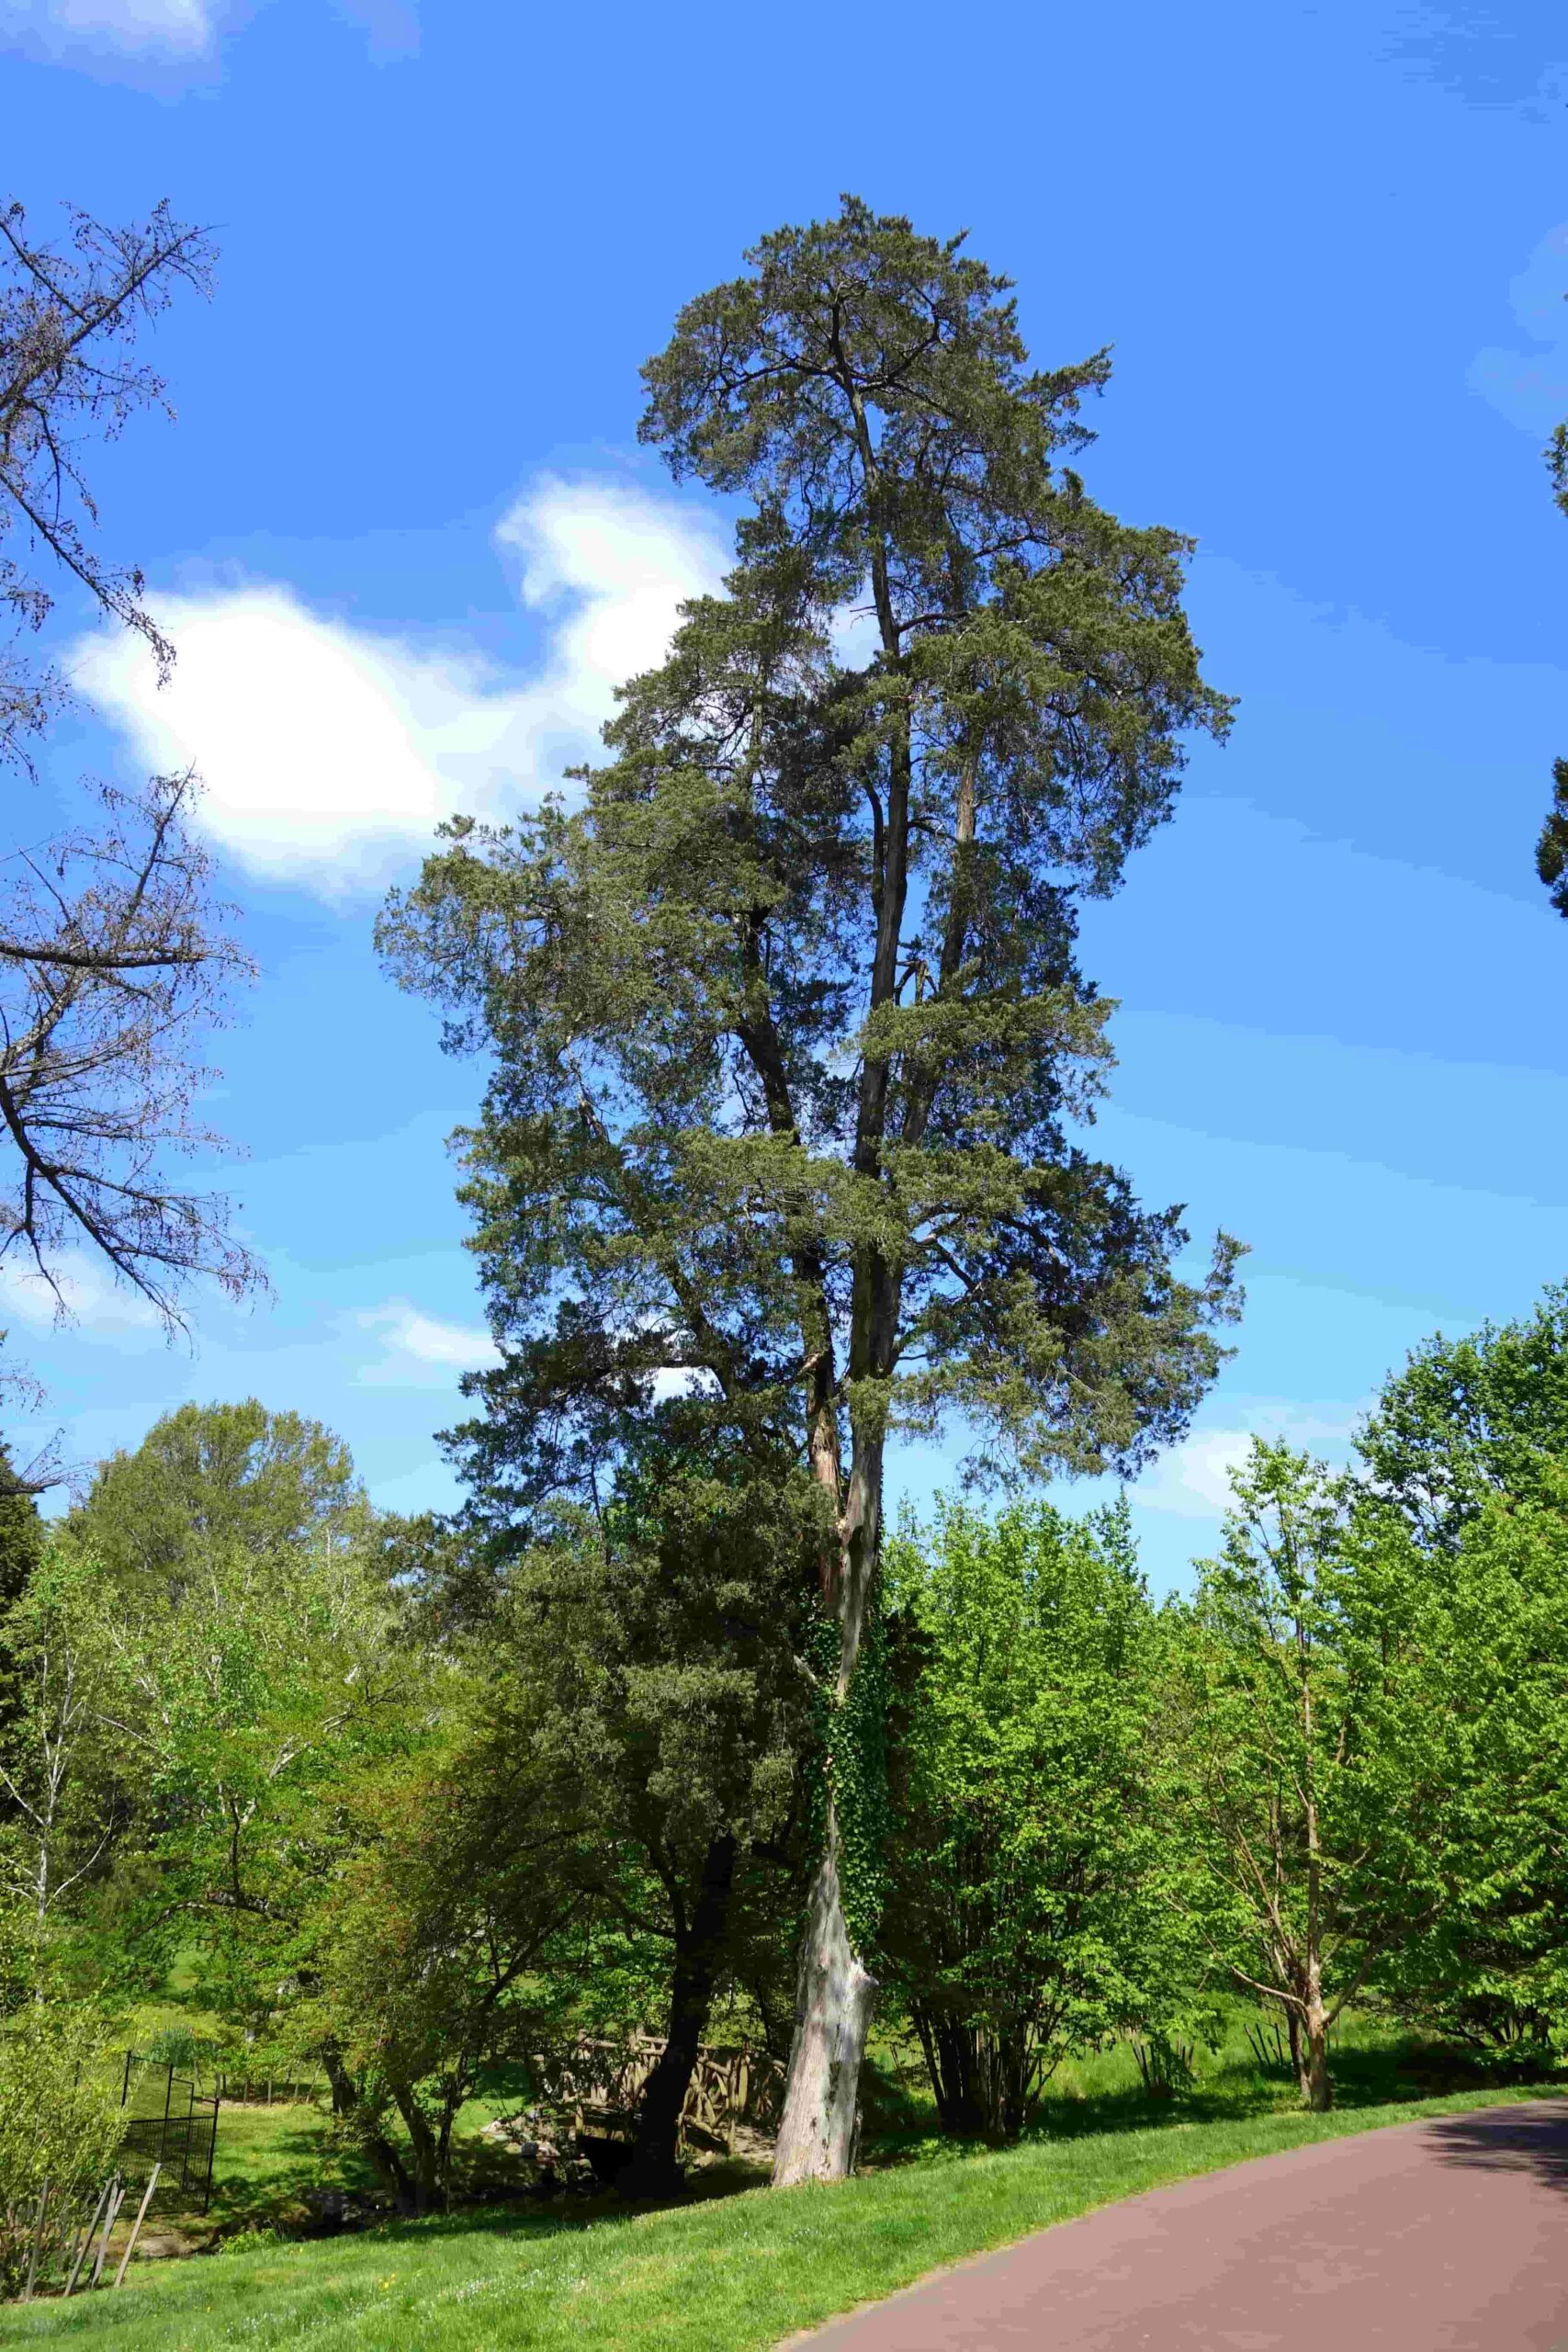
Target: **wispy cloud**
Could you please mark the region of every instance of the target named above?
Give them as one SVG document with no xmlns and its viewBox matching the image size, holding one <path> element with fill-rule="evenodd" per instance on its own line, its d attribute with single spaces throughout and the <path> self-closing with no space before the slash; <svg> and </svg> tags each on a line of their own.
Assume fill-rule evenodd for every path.
<svg viewBox="0 0 1568 2352">
<path fill-rule="evenodd" d="M 197 63 L 211 56 L 222 34 L 251 12 L 243 0 L 0 0 L 0 45 L 105 74 Z M 414 54 L 419 40 L 417 0 L 331 0 L 335 13 L 366 28 L 373 60 L 388 61 Z"/>
<path fill-rule="evenodd" d="M 1197 1429 L 1160 1458 L 1130 1490 L 1131 1500 L 1140 1508 L 1185 1518 L 1212 1519 L 1222 1516 L 1232 1503 L 1231 1479 L 1246 1462 L 1255 1437 L 1281 1439 L 1299 1449 L 1337 1463 L 1345 1458 L 1360 1409 L 1336 1405 L 1304 1406 L 1280 1399 L 1257 1399 L 1238 1408 L 1232 1426 Z"/>
<path fill-rule="evenodd" d="M 0 32 L 21 33 L 50 53 L 60 54 L 76 48 L 123 52 L 151 52 L 186 56 L 206 52 L 214 40 L 217 23 L 207 0 L 0 0 Z"/>
<path fill-rule="evenodd" d="M 354 1318 L 359 1329 L 376 1335 L 382 1352 L 359 1371 L 359 1385 L 405 1386 L 453 1386 L 461 1373 L 490 1367 L 500 1361 L 499 1351 L 487 1330 L 441 1320 L 423 1312 L 405 1298 L 392 1298 Z"/>
<path fill-rule="evenodd" d="M 196 764 L 207 786 L 202 821 L 246 865 L 262 876 L 295 880 L 333 898 L 378 887 L 429 842 L 436 822 L 457 809 L 493 815 L 533 805 L 567 765 L 592 753 L 620 681 L 661 658 L 684 598 L 716 584 L 725 564 L 722 542 L 687 510 L 633 490 L 548 479 L 536 483 L 502 519 L 496 538 L 519 569 L 519 594 L 547 628 L 547 658 L 532 678 L 509 677 L 464 650 L 434 652 L 314 615 L 289 588 L 269 583 L 211 595 L 160 598 L 157 608 L 179 651 L 173 680 L 161 690 L 142 649 L 129 637 L 85 639 L 70 657 L 77 687 L 130 741 L 141 763 L 158 771 Z"/>
<path fill-rule="evenodd" d="M 1468 372 L 1469 386 L 1511 423 L 1534 434 L 1545 435 L 1568 411 L 1568 222 L 1555 227 L 1542 239 L 1524 269 L 1513 279 L 1509 293 L 1517 322 L 1537 347 L 1530 351 L 1490 345 L 1476 354 Z"/>
<path fill-rule="evenodd" d="M 416 0 L 333 0 L 339 14 L 364 26 L 369 36 L 371 58 L 378 62 L 388 62 L 414 55 L 418 51 L 420 36 Z"/>
<path fill-rule="evenodd" d="M 82 1253 L 67 1252 L 55 1266 L 57 1290 L 33 1267 L 15 1260 L 0 1262 L 0 1328 L 17 1320 L 35 1329 L 52 1329 L 63 1322 L 74 1326 L 76 1336 L 116 1345 L 144 1345 L 164 1336 L 164 1326 L 155 1307 L 141 1293 L 116 1283 L 109 1272 Z"/>
</svg>

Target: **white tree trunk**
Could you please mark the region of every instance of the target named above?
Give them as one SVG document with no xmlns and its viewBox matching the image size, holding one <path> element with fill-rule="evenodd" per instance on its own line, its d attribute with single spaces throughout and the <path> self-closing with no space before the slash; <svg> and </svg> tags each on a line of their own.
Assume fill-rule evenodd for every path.
<svg viewBox="0 0 1568 2352">
<path fill-rule="evenodd" d="M 798 1979 L 796 2018 L 773 2177 L 774 2187 L 847 2177 L 854 2161 L 859 2109 L 859 2077 L 878 1986 L 853 1950 L 843 1912 L 838 1867 L 839 1834 L 835 1811 L 829 1797 L 825 1851 L 812 1886 Z"/>
</svg>

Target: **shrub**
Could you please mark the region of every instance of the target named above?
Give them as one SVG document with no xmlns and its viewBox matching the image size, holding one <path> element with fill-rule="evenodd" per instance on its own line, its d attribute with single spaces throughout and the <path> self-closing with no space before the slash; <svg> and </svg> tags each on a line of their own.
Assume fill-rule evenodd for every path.
<svg viewBox="0 0 1568 2352">
<path fill-rule="evenodd" d="M 13 2017 L 0 2030 L 0 2291 L 14 2295 L 23 2282 L 42 2187 L 49 2183 L 51 2210 L 55 2213 L 95 2192 L 112 2165 L 121 2141 L 124 2120 L 96 2019 L 62 2004 L 38 2004 Z"/>
</svg>

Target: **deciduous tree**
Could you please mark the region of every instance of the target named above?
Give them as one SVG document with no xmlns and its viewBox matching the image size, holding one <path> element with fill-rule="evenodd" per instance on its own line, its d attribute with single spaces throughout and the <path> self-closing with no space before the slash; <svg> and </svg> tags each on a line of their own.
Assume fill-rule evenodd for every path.
<svg viewBox="0 0 1568 2352">
<path fill-rule="evenodd" d="M 124 1600 L 158 1616 L 178 1609 L 183 1595 L 221 1577 L 230 1590 L 265 1586 L 275 1576 L 294 1574 L 301 1555 L 324 1571 L 333 1557 L 373 1542 L 372 1517 L 345 1445 L 321 1424 L 291 1411 L 272 1412 L 253 1398 L 234 1404 L 185 1405 L 159 1418 L 134 1452 L 118 1451 L 103 1463 L 70 1521 Z"/>
<path fill-rule="evenodd" d="M 1445 1892 L 1442 1822 L 1450 1796 L 1452 1751 L 1443 1722 L 1432 1712 L 1415 1623 L 1421 1597 L 1408 1572 L 1409 1547 L 1390 1549 L 1356 1521 L 1352 1499 L 1306 1456 L 1255 1440 L 1248 1464 L 1235 1476 L 1224 1554 L 1201 1565 L 1197 1600 L 1169 1612 L 1169 1669 L 1162 1704 L 1169 1770 L 1163 1799 L 1172 1828 L 1166 1892 L 1234 1985 L 1275 2005 L 1290 2023 L 1303 2101 L 1316 2110 L 1331 2104 L 1328 2035 L 1377 1968 L 1438 1916 Z"/>
<path fill-rule="evenodd" d="M 887 1902 L 880 1944 L 894 1996 L 915 2025 L 944 2131 L 1010 2141 L 1027 2126 L 1059 2060 L 1070 2049 L 1167 2018 L 1179 1996 L 1170 1962 L 1175 1939 L 1154 1891 L 1162 1833 L 1154 1817 L 1148 1730 L 1156 1696 L 1152 1614 L 1137 1570 L 1124 1508 L 1076 1523 L 1043 1504 L 1011 1506 L 992 1521 L 968 1507 L 943 1508 L 931 1531 L 904 1530 L 889 1547 L 897 1700 Z"/>
<path fill-rule="evenodd" d="M 1550 1286 L 1529 1316 L 1451 1340 L 1438 1334 L 1414 1351 L 1403 1369 L 1390 1377 L 1356 1442 L 1376 1489 L 1393 1503 L 1436 1563 L 1449 1554 L 1488 1498 L 1506 1496 L 1519 1501 L 1541 1495 L 1568 1458 L 1568 1286 Z"/>
</svg>

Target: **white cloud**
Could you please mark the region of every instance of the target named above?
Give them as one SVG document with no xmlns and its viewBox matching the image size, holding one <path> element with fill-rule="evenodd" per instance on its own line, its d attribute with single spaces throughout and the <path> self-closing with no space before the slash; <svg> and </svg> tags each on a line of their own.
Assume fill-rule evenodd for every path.
<svg viewBox="0 0 1568 2352">
<path fill-rule="evenodd" d="M 1316 1408 L 1267 1398 L 1242 1408 L 1237 1427 L 1196 1430 L 1163 1455 L 1130 1490 L 1130 1499 L 1139 1507 L 1180 1517 L 1205 1519 L 1220 1518 L 1231 1506 L 1231 1476 L 1247 1463 L 1254 1437 L 1285 1440 L 1294 1447 L 1334 1461 L 1343 1459 L 1359 1416 L 1354 1410 L 1333 1406 Z"/>
<path fill-rule="evenodd" d="M 101 52 L 148 53 L 176 57 L 200 56 L 211 47 L 217 28 L 207 0 L 0 0 L 0 32 L 20 34 L 52 56 L 79 48 Z"/>
<path fill-rule="evenodd" d="M 453 1385 L 460 1373 L 491 1367 L 500 1361 L 500 1352 L 487 1330 L 442 1321 L 425 1314 L 405 1298 L 393 1298 L 355 1318 L 360 1329 L 378 1334 L 384 1352 L 378 1360 L 360 1370 L 359 1385 L 409 1386 L 445 1386 Z"/>
<path fill-rule="evenodd" d="M 53 1329 L 63 1320 L 75 1328 L 76 1336 L 123 1344 L 129 1337 L 137 1345 L 164 1336 L 164 1328 L 156 1309 L 142 1294 L 118 1284 L 105 1269 L 82 1253 L 67 1252 L 55 1264 L 58 1295 L 36 1268 L 15 1260 L 0 1262 L 0 1328 L 17 1319 L 35 1329 Z"/>
<path fill-rule="evenodd" d="M 252 0 L 0 0 L 0 41 L 68 64 L 85 64 L 113 74 L 117 59 L 123 74 L 200 61 L 213 53 L 220 34 L 250 14 Z M 362 26 L 368 34 L 371 58 L 379 62 L 414 54 L 419 45 L 417 0 L 333 0 L 335 13 Z"/>
<path fill-rule="evenodd" d="M 434 825 L 448 813 L 503 814 L 534 804 L 572 762 L 592 754 L 619 682 L 661 658 L 684 598 L 717 584 L 725 556 L 717 537 L 682 508 L 631 490 L 545 480 L 516 503 L 498 527 L 497 542 L 520 563 L 520 595 L 547 626 L 549 648 L 539 673 L 526 681 L 504 676 L 467 651 L 434 652 L 314 616 L 288 588 L 274 584 L 158 600 L 158 613 L 178 647 L 174 678 L 160 690 L 141 646 L 129 636 L 81 639 L 70 657 L 77 688 L 127 736 L 142 765 L 161 772 L 195 763 L 208 786 L 201 820 L 243 862 L 261 875 L 300 881 L 333 898 L 378 885 L 429 843 Z"/>
<path fill-rule="evenodd" d="M 1513 424 L 1534 434 L 1546 434 L 1568 411 L 1568 223 L 1564 223 L 1551 230 L 1537 247 L 1526 267 L 1510 283 L 1511 301 L 1518 323 L 1539 347 L 1531 352 L 1490 345 L 1476 354 L 1466 377 L 1470 387 Z"/>
</svg>

